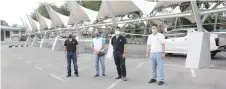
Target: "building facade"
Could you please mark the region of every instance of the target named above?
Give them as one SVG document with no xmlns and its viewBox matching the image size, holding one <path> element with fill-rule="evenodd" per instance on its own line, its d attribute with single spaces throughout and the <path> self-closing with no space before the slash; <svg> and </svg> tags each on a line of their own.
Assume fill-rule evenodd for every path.
<svg viewBox="0 0 226 89">
<path fill-rule="evenodd" d="M 6 21 L 2 20 L 0 20 L 0 24 L 1 36 L 1 41 L 19 41 L 22 35 L 23 36 L 25 33 L 25 29 L 16 27 L 10 27 Z"/>
</svg>

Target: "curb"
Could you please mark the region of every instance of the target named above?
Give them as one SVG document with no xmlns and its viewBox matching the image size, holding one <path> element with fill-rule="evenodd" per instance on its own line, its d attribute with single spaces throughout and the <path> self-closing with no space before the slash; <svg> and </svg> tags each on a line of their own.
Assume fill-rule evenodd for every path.
<svg viewBox="0 0 226 89">
<path fill-rule="evenodd" d="M 23 45 L 9 45 L 9 48 L 18 48 L 16 47 L 20 48 L 21 47 L 26 47 Z M 27 48 L 29 45 L 26 45 Z"/>
</svg>

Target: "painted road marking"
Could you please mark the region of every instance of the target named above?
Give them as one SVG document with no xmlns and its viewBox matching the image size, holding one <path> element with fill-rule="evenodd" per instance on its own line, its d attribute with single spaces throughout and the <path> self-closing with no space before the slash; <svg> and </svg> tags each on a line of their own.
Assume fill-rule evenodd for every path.
<svg viewBox="0 0 226 89">
<path fill-rule="evenodd" d="M 24 61 L 28 64 L 29 64 L 33 61 Z"/>
<path fill-rule="evenodd" d="M 61 78 L 67 75 L 68 74 L 64 74 L 60 76 L 57 77 Z M 79 69 L 78 72 L 82 71 L 84 69 Z"/>
<path fill-rule="evenodd" d="M 111 89 L 117 85 L 118 83 L 122 81 L 123 80 L 117 80 L 116 82 L 112 84 L 107 88 L 105 89 Z"/>
<path fill-rule="evenodd" d="M 57 75 L 51 74 L 49 75 L 61 81 L 65 81 L 65 80 L 61 78 L 56 76 Z"/>
<path fill-rule="evenodd" d="M 50 64 L 45 66 L 39 67 L 43 69 L 44 68 L 53 66 L 58 64 L 60 63 L 56 63 L 54 64 Z"/>
<path fill-rule="evenodd" d="M 192 77 L 196 77 L 196 74 L 194 68 L 192 68 L 190 69 L 192 76 Z"/>
<path fill-rule="evenodd" d="M 146 62 L 144 62 L 140 63 L 140 64 L 135 67 L 138 68 L 144 64 Z"/>
<path fill-rule="evenodd" d="M 37 66 L 33 66 L 36 68 L 40 70 L 44 70 L 43 69 Z"/>
</svg>

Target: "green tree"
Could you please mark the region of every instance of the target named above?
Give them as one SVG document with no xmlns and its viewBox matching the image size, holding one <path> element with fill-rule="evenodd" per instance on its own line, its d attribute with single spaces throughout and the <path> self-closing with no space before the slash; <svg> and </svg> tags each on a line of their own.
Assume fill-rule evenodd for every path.
<svg viewBox="0 0 226 89">
<path fill-rule="evenodd" d="M 49 19 L 50 19 L 50 17 L 47 11 L 46 6 L 47 5 L 48 5 L 52 8 L 57 12 L 64 15 L 69 16 L 70 12 L 68 11 L 67 6 L 68 5 L 64 4 L 61 6 L 60 7 L 60 8 L 53 4 L 49 3 L 39 3 L 39 5 L 31 14 L 32 19 L 33 19 L 37 21 L 36 14 L 35 16 L 35 11 L 39 12 L 41 15 Z"/>
<path fill-rule="evenodd" d="M 101 1 L 100 0 L 97 0 L 93 1 L 82 1 L 82 6 L 86 7 L 87 8 L 95 11 L 99 11 L 101 5 Z"/>
<path fill-rule="evenodd" d="M 13 24 L 12 27 L 18 27 L 20 25 L 16 24 Z"/>
</svg>

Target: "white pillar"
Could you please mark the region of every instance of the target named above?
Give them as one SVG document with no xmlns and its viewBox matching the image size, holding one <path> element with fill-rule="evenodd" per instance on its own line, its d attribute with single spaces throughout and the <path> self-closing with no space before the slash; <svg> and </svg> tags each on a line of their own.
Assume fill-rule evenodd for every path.
<svg viewBox="0 0 226 89">
<path fill-rule="evenodd" d="M 42 48 L 46 35 L 47 32 L 45 32 L 42 39 L 40 44 L 40 48 Z"/>
<path fill-rule="evenodd" d="M 204 31 L 202 27 L 201 19 L 200 18 L 200 14 L 197 7 L 196 1 L 194 0 L 195 1 L 191 1 L 191 3 L 195 19 L 196 19 L 196 22 L 199 32 L 188 33 L 188 51 L 186 61 L 185 67 L 190 68 L 199 68 L 209 65 L 211 59 L 210 54 L 210 34 Z"/>
<path fill-rule="evenodd" d="M 63 51 L 64 49 L 64 40 L 58 38 L 61 38 L 58 36 L 54 38 L 56 39 L 55 40 L 52 47 L 52 50 L 59 51 Z"/>
<path fill-rule="evenodd" d="M 2 31 L 4 32 L 4 36 L 2 37 L 4 37 L 4 41 L 6 41 L 6 30 Z"/>
</svg>

